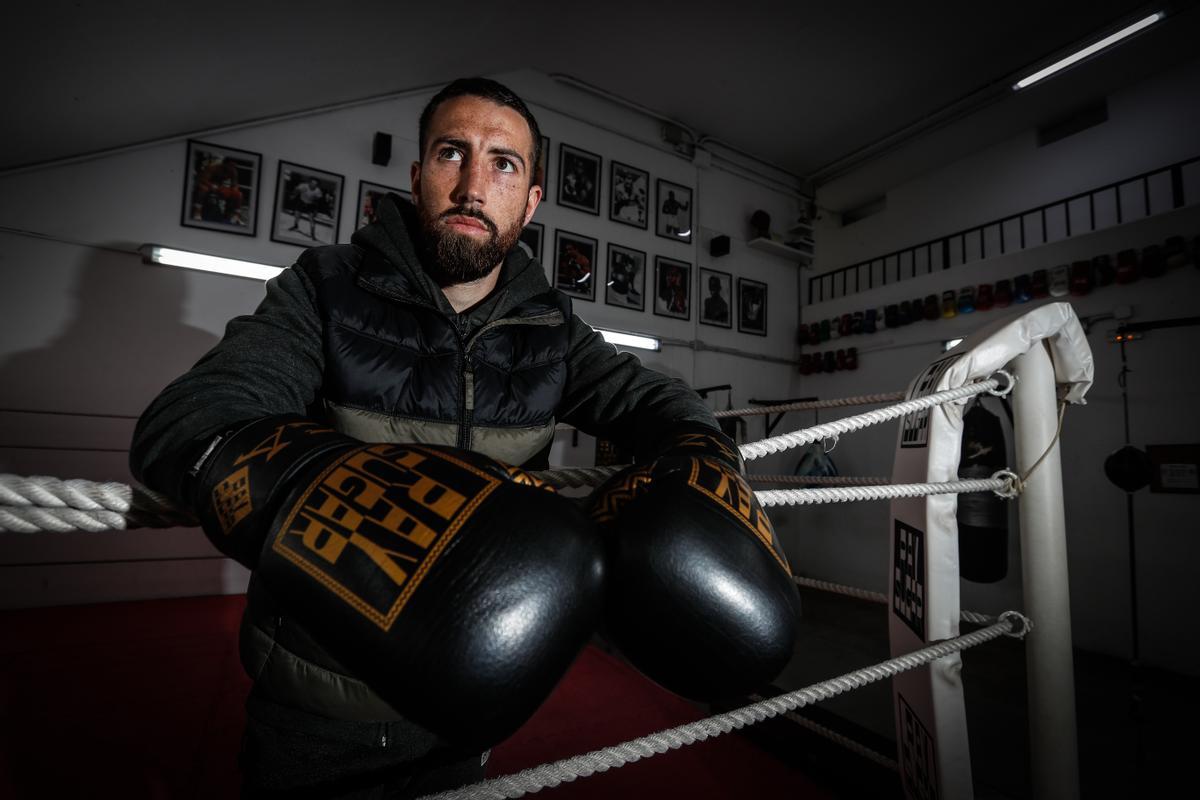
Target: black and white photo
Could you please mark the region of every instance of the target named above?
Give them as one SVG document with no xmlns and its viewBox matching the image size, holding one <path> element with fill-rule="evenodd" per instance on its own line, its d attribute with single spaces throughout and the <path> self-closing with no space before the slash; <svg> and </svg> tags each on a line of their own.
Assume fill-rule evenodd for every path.
<svg viewBox="0 0 1200 800">
<path fill-rule="evenodd" d="M 595 277 L 598 242 L 593 238 L 557 229 L 555 238 L 554 287 L 573 297 L 590 300 L 595 300 Z"/>
<path fill-rule="evenodd" d="M 262 156 L 256 153 L 193 140 L 187 142 L 186 174 L 182 216 L 182 225 L 250 236 L 255 236 L 257 225 L 257 212 Z"/>
<path fill-rule="evenodd" d="M 689 263 L 659 256 L 655 259 L 655 294 L 653 311 L 656 315 L 685 319 L 690 319 L 690 285 L 691 267 Z"/>
<path fill-rule="evenodd" d="M 518 245 L 533 259 L 542 262 L 543 258 L 544 224 L 534 222 L 530 222 L 524 228 L 519 236 Z"/>
<path fill-rule="evenodd" d="M 356 230 L 368 224 L 375 222 L 380 201 L 389 193 L 394 193 L 411 200 L 410 192 L 396 188 L 361 180 L 360 179 L 355 227 Z"/>
<path fill-rule="evenodd" d="M 739 277 L 737 281 L 738 307 L 738 331 L 766 336 L 767 332 L 767 285 L 762 282 Z"/>
<path fill-rule="evenodd" d="M 306 247 L 337 243 L 344 180 L 343 176 L 281 160 L 278 172 L 271 237 L 275 241 Z"/>
<path fill-rule="evenodd" d="M 610 192 L 609 215 L 612 220 L 643 229 L 648 229 L 649 193 L 649 173 L 614 160 L 610 164 Z"/>
<path fill-rule="evenodd" d="M 558 204 L 597 215 L 600 213 L 600 193 L 601 157 L 587 151 L 562 143 L 560 149 Z"/>
<path fill-rule="evenodd" d="M 644 299 L 646 263 L 647 256 L 645 252 L 615 244 L 609 242 L 608 251 L 605 302 L 610 305 L 644 311 L 645 307 Z"/>
<path fill-rule="evenodd" d="M 657 182 L 656 217 L 656 234 L 672 240 L 687 243 L 692 242 L 693 191 L 689 188 L 660 178 Z"/>
<path fill-rule="evenodd" d="M 700 298 L 699 305 L 699 321 L 703 324 L 727 328 L 732 328 L 732 275 L 726 272 L 700 267 L 698 285 Z"/>
</svg>

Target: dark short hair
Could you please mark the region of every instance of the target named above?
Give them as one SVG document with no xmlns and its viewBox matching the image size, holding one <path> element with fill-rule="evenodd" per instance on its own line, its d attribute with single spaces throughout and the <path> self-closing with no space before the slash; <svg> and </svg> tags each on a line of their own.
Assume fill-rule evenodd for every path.
<svg viewBox="0 0 1200 800">
<path fill-rule="evenodd" d="M 543 176 L 537 174 L 542 158 L 542 137 L 535 117 L 520 97 L 507 87 L 493 80 L 481 77 L 459 78 L 441 89 L 427 104 L 421 114 L 419 121 L 419 145 L 421 158 L 424 158 L 429 126 L 433 115 L 439 106 L 448 100 L 463 96 L 472 96 L 482 98 L 517 111 L 525 120 L 529 127 L 533 143 L 533 162 L 529 167 L 532 183 L 541 183 Z"/>
</svg>

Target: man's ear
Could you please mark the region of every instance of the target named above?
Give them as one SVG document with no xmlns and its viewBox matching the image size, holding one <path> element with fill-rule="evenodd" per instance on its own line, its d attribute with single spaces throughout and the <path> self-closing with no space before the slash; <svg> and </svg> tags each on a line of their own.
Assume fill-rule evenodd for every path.
<svg viewBox="0 0 1200 800">
<path fill-rule="evenodd" d="M 526 211 L 523 224 L 527 226 L 532 219 L 536 210 L 542 198 L 543 192 L 542 187 L 536 184 L 531 184 L 528 194 Z"/>
<path fill-rule="evenodd" d="M 415 205 L 419 205 L 420 187 L 420 182 L 421 162 L 415 161 L 411 163 L 410 174 L 410 180 L 412 200 Z"/>
</svg>

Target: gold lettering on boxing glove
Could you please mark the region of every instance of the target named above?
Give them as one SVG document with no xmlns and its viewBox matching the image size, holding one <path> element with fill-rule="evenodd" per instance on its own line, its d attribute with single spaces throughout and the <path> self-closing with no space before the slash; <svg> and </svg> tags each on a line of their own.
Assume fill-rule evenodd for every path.
<svg viewBox="0 0 1200 800">
<path fill-rule="evenodd" d="M 249 467 L 242 467 L 227 476 L 212 489 L 212 504 L 222 531 L 226 535 L 253 510 L 249 486 Z"/>
<path fill-rule="evenodd" d="M 754 499 L 753 491 L 744 478 L 727 465 L 711 458 L 693 458 L 688 485 L 714 501 L 741 523 L 766 546 L 778 563 L 791 574 L 780 545 L 769 519 L 762 508 Z"/>
<path fill-rule="evenodd" d="M 384 630 L 389 629 L 417 587 L 462 525 L 471 518 L 479 504 L 499 485 L 501 480 L 447 454 L 414 446 L 383 444 L 357 449 L 321 473 L 294 506 L 271 547 Z"/>
<path fill-rule="evenodd" d="M 330 428 L 324 427 L 318 423 L 310 421 L 297 421 L 279 425 L 269 436 L 249 451 L 240 455 L 234 462 L 236 466 L 254 458 L 265 456 L 265 461 L 269 461 L 276 455 L 290 444 L 291 440 L 285 440 L 284 436 L 286 432 L 307 428 L 303 433 L 307 434 L 324 433 L 334 432 Z"/>
</svg>

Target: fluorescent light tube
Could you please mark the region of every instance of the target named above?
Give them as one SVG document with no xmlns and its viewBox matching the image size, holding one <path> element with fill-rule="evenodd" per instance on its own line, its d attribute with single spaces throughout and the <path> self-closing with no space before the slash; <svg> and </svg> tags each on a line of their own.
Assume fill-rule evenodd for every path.
<svg viewBox="0 0 1200 800">
<path fill-rule="evenodd" d="M 1120 30 L 1020 80 L 1012 87 L 1014 91 L 1023 89 L 1088 57 L 1146 28 L 1162 19 L 1165 15 L 1161 12 L 1157 12 Z"/>
<path fill-rule="evenodd" d="M 145 260 L 152 263 L 223 274 L 266 281 L 284 271 L 282 267 L 203 254 L 155 245 L 147 244 L 138 249 Z"/>
<path fill-rule="evenodd" d="M 648 336 L 608 330 L 599 328 L 595 328 L 608 343 L 656 351 L 661 349 L 660 339 Z"/>
</svg>

